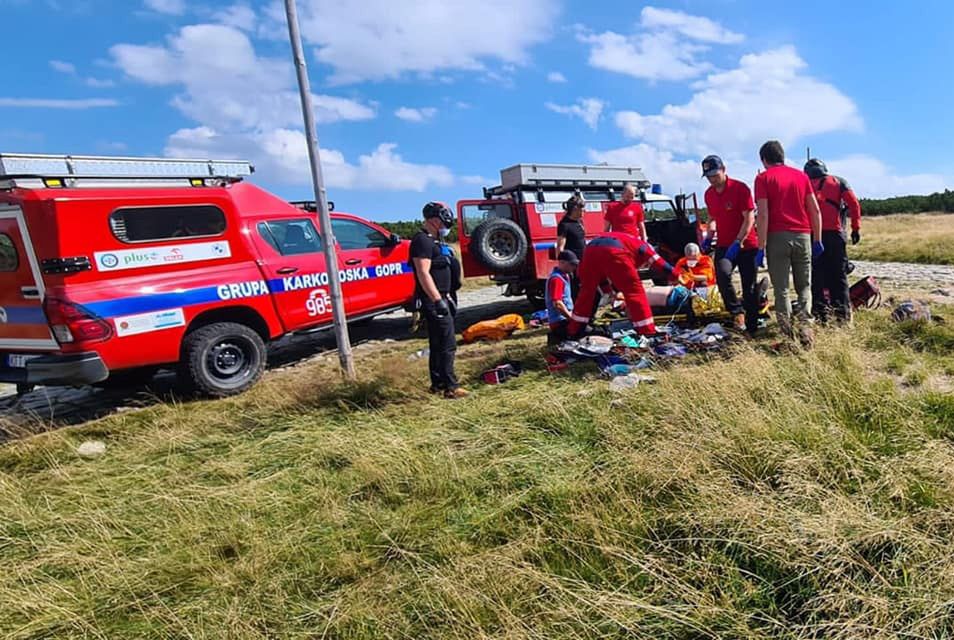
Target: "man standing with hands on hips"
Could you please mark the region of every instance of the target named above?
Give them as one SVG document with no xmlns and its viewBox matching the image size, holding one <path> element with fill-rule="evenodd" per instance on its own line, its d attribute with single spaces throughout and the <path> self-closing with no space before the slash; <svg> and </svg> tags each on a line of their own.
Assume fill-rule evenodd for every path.
<svg viewBox="0 0 954 640">
<path fill-rule="evenodd" d="M 427 323 L 429 343 L 429 368 L 432 393 L 441 393 L 445 398 L 454 399 L 465 397 L 468 393 L 460 387 L 454 371 L 454 363 L 456 351 L 456 340 L 453 313 L 453 303 L 449 300 L 452 284 L 450 259 L 442 252 L 439 239 L 446 236 L 454 222 L 454 216 L 446 205 L 440 202 L 429 202 L 423 207 L 424 227 L 411 239 L 410 256 L 416 282 L 416 298 Z"/>
<path fill-rule="evenodd" d="M 716 232 L 715 266 L 718 288 L 727 309 L 734 317 L 734 328 L 739 331 L 746 330 L 751 336 L 758 329 L 758 309 L 756 285 L 757 272 L 756 257 L 758 246 L 758 239 L 755 227 L 754 203 L 751 191 L 745 183 L 728 177 L 724 163 L 719 156 L 709 155 L 702 162 L 703 177 L 707 178 L 711 186 L 706 191 L 704 197 L 709 216 L 709 234 L 703 245 L 703 251 L 707 253 L 712 243 L 713 232 Z M 732 274 L 737 266 L 739 271 L 742 289 L 741 302 L 732 281 Z"/>
<path fill-rule="evenodd" d="M 812 260 L 825 252 L 821 238 L 821 215 L 812 185 L 804 172 L 785 164 L 784 150 L 780 142 L 772 140 L 762 145 L 759 152 L 764 169 L 755 179 L 755 196 L 758 208 L 757 224 L 759 249 L 755 260 L 760 266 L 767 256 L 769 273 L 775 296 L 775 312 L 781 331 L 789 337 L 795 337 L 792 322 L 792 306 L 788 296 L 789 276 L 793 279 L 798 301 L 799 338 L 803 345 L 810 347 L 813 343 L 813 333 L 810 327 L 812 302 L 811 283 Z"/>
</svg>

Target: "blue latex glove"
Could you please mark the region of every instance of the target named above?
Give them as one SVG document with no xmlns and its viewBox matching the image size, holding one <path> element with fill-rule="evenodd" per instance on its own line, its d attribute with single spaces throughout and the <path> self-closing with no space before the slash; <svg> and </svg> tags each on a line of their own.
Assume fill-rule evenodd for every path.
<svg viewBox="0 0 954 640">
<path fill-rule="evenodd" d="M 814 241 L 812 247 L 812 257 L 816 258 L 823 254 L 825 250 L 824 244 L 820 241 Z"/>
<path fill-rule="evenodd" d="M 701 247 L 701 251 L 704 253 L 708 253 L 710 251 L 713 237 L 711 235 L 706 237 Z"/>
<path fill-rule="evenodd" d="M 725 253 L 725 258 L 731 261 L 734 261 L 740 252 L 741 248 L 739 241 L 735 241 L 728 247 Z"/>
<path fill-rule="evenodd" d="M 755 258 L 756 266 L 761 268 L 765 266 L 764 263 L 765 253 L 764 249 L 759 249 L 756 254 Z"/>
</svg>

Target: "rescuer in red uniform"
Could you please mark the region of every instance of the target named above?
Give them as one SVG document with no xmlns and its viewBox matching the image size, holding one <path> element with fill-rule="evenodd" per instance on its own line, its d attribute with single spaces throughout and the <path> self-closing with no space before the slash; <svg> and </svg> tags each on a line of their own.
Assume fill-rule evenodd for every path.
<svg viewBox="0 0 954 640">
<path fill-rule="evenodd" d="M 861 207 L 858 200 L 848 183 L 842 177 L 830 175 L 824 162 L 811 158 L 803 167 L 811 182 L 821 212 L 822 224 L 822 240 L 826 251 L 813 261 L 812 284 L 813 316 L 824 323 L 828 319 L 829 311 L 833 311 L 836 319 L 841 322 L 850 320 L 851 310 L 847 274 L 846 231 L 845 226 L 849 215 L 851 224 L 851 242 L 856 245 L 860 240 Z M 825 294 L 826 289 L 828 293 L 827 300 Z"/>
<path fill-rule="evenodd" d="M 586 247 L 579 274 L 580 280 L 580 291 L 575 302 L 568 327 L 569 336 L 578 335 L 589 322 L 596 307 L 600 284 L 605 280 L 609 280 L 614 288 L 623 295 L 629 317 L 638 333 L 645 335 L 656 334 L 656 329 L 651 310 L 638 271 L 639 267 L 648 262 L 656 269 L 666 272 L 673 282 L 676 277 L 673 267 L 657 254 L 649 244 L 628 233 L 613 232 L 602 234 L 591 241 Z"/>
</svg>

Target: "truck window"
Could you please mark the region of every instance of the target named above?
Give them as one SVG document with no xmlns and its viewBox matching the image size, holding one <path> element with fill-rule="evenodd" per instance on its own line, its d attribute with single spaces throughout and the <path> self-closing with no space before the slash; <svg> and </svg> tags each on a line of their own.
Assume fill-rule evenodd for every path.
<svg viewBox="0 0 954 640">
<path fill-rule="evenodd" d="M 294 219 L 292 220 L 277 220 L 259 223 L 257 227 L 260 235 L 274 250 L 282 255 L 298 255 L 319 252 L 323 248 L 320 236 L 310 219 Z"/>
<path fill-rule="evenodd" d="M 650 201 L 643 204 L 646 222 L 665 221 L 669 221 L 677 218 L 673 205 L 670 201 Z"/>
<path fill-rule="evenodd" d="M 336 240 L 343 250 L 375 248 L 381 248 L 387 246 L 387 237 L 379 231 L 365 224 L 353 220 L 343 219 L 332 219 L 332 226 Z"/>
<path fill-rule="evenodd" d="M 17 271 L 19 264 L 18 254 L 11 238 L 6 234 L 0 233 L 0 272 L 12 272 Z"/>
<path fill-rule="evenodd" d="M 510 204 L 488 204 L 473 204 L 463 206 L 462 211 L 465 232 L 468 236 L 473 232 L 475 228 L 488 219 L 495 218 L 501 218 L 512 219 L 512 210 Z"/>
<path fill-rule="evenodd" d="M 224 233 L 226 226 L 225 214 L 217 207 L 208 205 L 200 206 L 182 206 L 127 208 L 118 209 L 110 215 L 110 226 L 115 237 L 124 243 L 133 243 L 186 238 L 219 236 Z"/>
</svg>

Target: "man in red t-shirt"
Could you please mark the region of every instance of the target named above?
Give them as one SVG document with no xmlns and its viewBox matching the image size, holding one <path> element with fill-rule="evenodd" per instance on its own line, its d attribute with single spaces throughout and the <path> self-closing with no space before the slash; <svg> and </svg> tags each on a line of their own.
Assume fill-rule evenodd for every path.
<svg viewBox="0 0 954 640">
<path fill-rule="evenodd" d="M 758 239 L 755 227 L 754 203 L 750 189 L 745 183 L 728 177 L 724 163 L 719 156 L 709 155 L 702 162 L 703 177 L 707 178 L 711 186 L 706 191 L 704 197 L 709 216 L 709 234 L 703 248 L 707 252 L 712 242 L 712 233 L 717 232 L 715 256 L 716 278 L 720 293 L 728 311 L 733 315 L 735 328 L 754 334 L 758 326 L 758 305 L 756 288 Z M 742 287 L 741 302 L 732 281 L 732 273 L 738 266 Z"/>
<path fill-rule="evenodd" d="M 775 310 L 780 329 L 790 337 L 795 337 L 791 321 L 792 306 L 788 296 L 789 275 L 794 282 L 798 303 L 798 319 L 805 323 L 800 332 L 800 339 L 805 346 L 811 346 L 813 336 L 809 326 L 812 305 L 811 282 L 812 260 L 824 252 L 821 236 L 821 215 L 812 186 L 805 172 L 785 165 L 784 150 L 780 142 L 772 140 L 762 145 L 759 154 L 765 170 L 755 178 L 755 196 L 758 207 L 757 223 L 759 251 L 755 259 L 759 265 L 767 257 L 770 277 L 775 294 Z"/>
<path fill-rule="evenodd" d="M 632 184 L 626 184 L 623 189 L 620 201 L 611 203 L 607 207 L 604 217 L 604 231 L 627 233 L 643 240 L 647 240 L 643 206 L 635 200 L 636 190 Z"/>
</svg>

